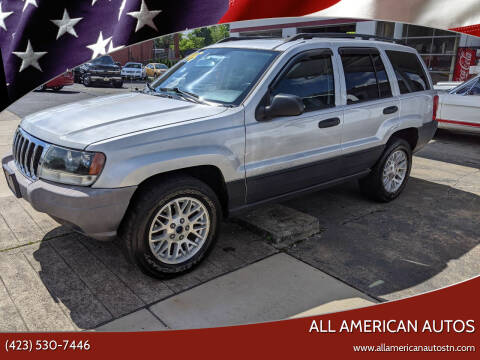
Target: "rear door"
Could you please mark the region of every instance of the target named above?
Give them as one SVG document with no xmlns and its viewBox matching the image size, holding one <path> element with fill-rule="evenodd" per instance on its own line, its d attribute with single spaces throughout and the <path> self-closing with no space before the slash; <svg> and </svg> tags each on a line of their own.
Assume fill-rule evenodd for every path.
<svg viewBox="0 0 480 360">
<path fill-rule="evenodd" d="M 393 96 L 392 88 L 384 65 L 385 60 L 377 48 L 340 48 L 339 52 L 343 69 L 346 93 L 346 102 L 344 116 L 344 126 L 342 140 L 342 150 L 344 157 L 342 164 L 342 172 L 343 176 L 353 175 L 372 167 L 379 158 L 383 150 L 383 129 L 396 122 L 399 115 L 399 99 Z"/>
<path fill-rule="evenodd" d="M 426 123 L 432 121 L 432 112 L 434 91 L 432 89 L 432 85 L 425 65 L 416 52 L 412 52 L 392 50 L 386 50 L 385 52 L 393 68 L 398 86 L 400 95 L 399 97 L 400 103 L 400 115 L 402 123 L 407 124 L 411 127 L 421 127 Z"/>
<path fill-rule="evenodd" d="M 291 94 L 301 97 L 307 109 L 302 115 L 278 117 L 264 121 L 246 121 L 246 156 L 247 198 L 248 204 L 279 196 L 316 185 L 338 177 L 339 173 L 341 149 L 341 133 L 343 118 L 343 110 L 336 107 L 336 93 L 340 87 L 330 48 L 307 51 L 294 56 L 280 72 L 270 85 L 259 106 L 269 105 L 275 94 Z"/>
</svg>

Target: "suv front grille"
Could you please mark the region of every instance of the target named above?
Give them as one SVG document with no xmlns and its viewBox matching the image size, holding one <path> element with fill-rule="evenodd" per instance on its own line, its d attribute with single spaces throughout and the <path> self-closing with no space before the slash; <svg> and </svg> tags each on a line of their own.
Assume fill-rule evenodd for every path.
<svg viewBox="0 0 480 360">
<path fill-rule="evenodd" d="M 12 150 L 15 163 L 20 172 L 30 179 L 34 180 L 38 179 L 38 169 L 41 157 L 47 146 L 47 144 L 38 139 L 35 138 L 18 128 L 14 136 L 14 138 Z"/>
</svg>

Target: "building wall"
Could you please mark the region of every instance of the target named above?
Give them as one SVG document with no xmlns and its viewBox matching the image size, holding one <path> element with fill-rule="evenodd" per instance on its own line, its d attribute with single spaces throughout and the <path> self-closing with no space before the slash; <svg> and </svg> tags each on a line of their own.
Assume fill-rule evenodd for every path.
<svg viewBox="0 0 480 360">
<path fill-rule="evenodd" d="M 244 21 L 231 24 L 230 32 L 232 36 L 276 36 L 289 37 L 301 32 L 347 32 L 351 31 L 360 34 L 374 35 L 402 40 L 408 45 L 416 48 L 422 56 L 429 69 L 434 82 L 445 81 L 451 81 L 457 64 L 457 52 L 459 47 L 478 48 L 480 53 L 480 38 L 425 27 L 382 21 L 328 18 L 319 19 L 311 18 L 289 18 L 285 19 L 269 19 Z"/>
<path fill-rule="evenodd" d="M 149 40 L 144 42 L 118 50 L 111 54 L 112 58 L 116 61 L 123 65 L 128 62 L 140 62 L 145 64 L 151 61 L 153 58 L 154 40 Z"/>
</svg>

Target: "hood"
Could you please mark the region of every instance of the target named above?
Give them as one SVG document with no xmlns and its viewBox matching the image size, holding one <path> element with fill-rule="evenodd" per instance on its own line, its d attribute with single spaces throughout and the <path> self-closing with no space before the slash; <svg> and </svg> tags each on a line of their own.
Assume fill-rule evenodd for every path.
<svg viewBox="0 0 480 360">
<path fill-rule="evenodd" d="M 26 116 L 22 121 L 20 126 L 28 133 L 46 142 L 71 148 L 82 149 L 93 143 L 107 139 L 143 130 L 165 126 L 190 120 L 213 116 L 226 110 L 228 108 L 193 103 L 185 101 L 155 96 L 139 93 L 128 93 L 119 95 L 100 97 L 73 103 L 52 108 Z"/>
</svg>

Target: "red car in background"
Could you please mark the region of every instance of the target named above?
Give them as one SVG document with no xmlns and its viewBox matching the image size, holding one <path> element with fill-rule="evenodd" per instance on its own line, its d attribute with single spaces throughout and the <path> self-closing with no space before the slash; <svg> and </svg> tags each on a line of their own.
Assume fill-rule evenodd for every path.
<svg viewBox="0 0 480 360">
<path fill-rule="evenodd" d="M 74 79 L 73 72 L 69 70 L 61 75 L 48 82 L 40 87 L 41 90 L 51 89 L 54 91 L 59 91 L 65 86 L 73 85 L 74 83 Z"/>
</svg>

